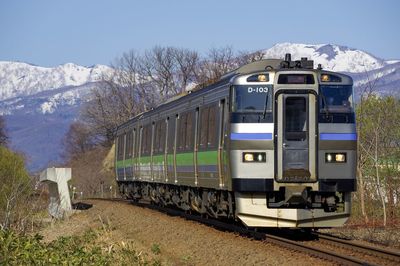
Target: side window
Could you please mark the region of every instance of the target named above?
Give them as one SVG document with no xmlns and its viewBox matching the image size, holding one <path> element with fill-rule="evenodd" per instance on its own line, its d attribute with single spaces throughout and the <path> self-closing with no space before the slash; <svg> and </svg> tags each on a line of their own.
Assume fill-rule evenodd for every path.
<svg viewBox="0 0 400 266">
<path fill-rule="evenodd" d="M 142 144 L 141 141 L 143 134 L 143 127 L 139 126 L 141 127 L 138 127 L 138 130 L 136 136 L 136 150 L 135 148 L 136 152 L 136 157 L 139 157 L 139 152 L 141 155 L 142 149 L 143 142 Z"/>
<path fill-rule="evenodd" d="M 143 128 L 142 126 L 141 135 L 141 155 L 143 156 L 145 154 L 146 144 L 146 129 L 147 129 L 145 125 Z"/>
<path fill-rule="evenodd" d="M 177 120 L 175 116 L 171 117 L 173 118 L 167 118 L 168 128 L 168 136 L 167 140 L 168 144 L 168 153 L 173 153 L 173 149 L 175 144 L 175 131 L 177 130 L 176 127 L 176 120 Z"/>
<path fill-rule="evenodd" d="M 117 136 L 116 141 L 116 160 L 119 161 L 120 159 L 120 136 Z"/>
<path fill-rule="evenodd" d="M 151 144 L 152 126 L 153 125 L 147 125 L 143 127 L 142 134 L 142 143 L 141 154 L 144 155 L 148 155 L 150 154 Z"/>
<path fill-rule="evenodd" d="M 124 159 L 124 152 L 126 149 L 126 134 L 124 134 L 121 138 L 121 151 L 122 155 L 121 159 Z"/>
<path fill-rule="evenodd" d="M 204 149 L 207 147 L 207 143 L 208 125 L 208 120 L 209 108 L 207 107 L 200 109 L 200 124 L 199 145 L 200 149 Z"/>
<path fill-rule="evenodd" d="M 160 153 L 163 153 L 165 149 L 166 133 L 166 122 L 165 120 L 161 120 L 160 123 L 160 134 L 159 147 L 158 149 Z"/>
<path fill-rule="evenodd" d="M 166 129 L 166 122 L 163 120 L 161 120 L 155 123 L 154 132 L 154 141 L 153 152 L 156 153 L 160 153 L 164 152 L 165 145 Z"/>
<path fill-rule="evenodd" d="M 214 105 L 209 108 L 208 123 L 208 129 L 207 144 L 209 148 L 215 148 L 217 145 L 217 136 L 218 132 L 217 119 L 218 114 L 216 105 Z"/>
<path fill-rule="evenodd" d="M 135 127 L 132 132 L 132 157 L 135 158 L 136 156 L 136 149 L 137 151 L 136 141 L 137 135 L 136 137 L 137 133 Z"/>
<path fill-rule="evenodd" d="M 125 155 L 125 159 L 129 159 L 132 158 L 133 138 L 133 132 L 131 131 L 129 131 L 126 136 L 126 142 Z"/>
<path fill-rule="evenodd" d="M 117 158 L 118 161 L 123 160 L 124 146 L 124 135 L 120 135 L 117 140 L 118 141 L 117 146 L 118 151 Z"/>
<path fill-rule="evenodd" d="M 187 118 L 187 114 L 181 114 L 179 117 L 178 121 L 179 125 L 178 138 L 178 151 L 183 151 L 185 147 L 186 137 L 186 128 Z"/>
<path fill-rule="evenodd" d="M 126 141 L 125 146 L 126 144 L 125 151 L 125 159 L 128 159 L 129 157 L 129 138 L 130 136 L 129 131 L 126 136 Z"/>
<path fill-rule="evenodd" d="M 158 147 L 159 149 L 160 133 L 160 123 L 158 122 L 156 122 L 154 126 L 154 138 L 153 153 L 157 153 L 159 152 Z"/>
<path fill-rule="evenodd" d="M 193 112 L 190 112 L 182 114 L 179 117 L 179 124 L 178 128 L 179 128 L 177 139 L 178 145 L 178 151 L 191 151 L 193 150 L 194 138 L 194 114 Z"/>
<path fill-rule="evenodd" d="M 185 148 L 186 151 L 189 151 L 193 149 L 194 130 L 193 129 L 193 112 L 189 112 L 191 113 L 187 113 L 186 128 Z"/>
<path fill-rule="evenodd" d="M 151 151 L 152 139 L 152 126 L 151 124 L 147 126 L 146 143 L 147 143 L 146 150 L 146 154 L 149 155 L 150 155 Z"/>
</svg>

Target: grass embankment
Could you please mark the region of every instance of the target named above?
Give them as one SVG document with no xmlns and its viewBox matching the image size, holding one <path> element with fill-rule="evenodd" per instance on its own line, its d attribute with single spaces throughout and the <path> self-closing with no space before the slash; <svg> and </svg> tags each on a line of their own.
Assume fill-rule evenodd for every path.
<svg viewBox="0 0 400 266">
<path fill-rule="evenodd" d="M 102 240 L 102 234 L 107 233 L 102 229 L 98 230 L 88 230 L 83 235 L 62 237 L 48 243 L 42 241 L 43 237 L 37 234 L 33 236 L 27 235 L 22 235 L 9 231 L 0 230 L 0 265 L 160 265 L 159 261 L 151 258 L 146 254 L 135 251 L 129 243 L 107 243 Z M 154 254 L 160 254 L 159 246 L 154 252 Z"/>
</svg>

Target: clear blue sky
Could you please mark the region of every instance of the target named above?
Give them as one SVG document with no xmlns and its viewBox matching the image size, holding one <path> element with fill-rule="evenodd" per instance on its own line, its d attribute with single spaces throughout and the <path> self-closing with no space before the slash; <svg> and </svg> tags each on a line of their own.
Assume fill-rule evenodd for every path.
<svg viewBox="0 0 400 266">
<path fill-rule="evenodd" d="M 333 43 L 364 50 L 385 59 L 400 59 L 400 0 L 362 0 L 328 1 L 318 0 L 296 1 L 292 0 L 260 1 L 244 0 L 240 1 L 202 0 L 163 1 L 147 0 L 138 1 L 130 0 L 66 0 L 62 1 L 48 0 L 23 1 L 19 0 L 0 0 L 0 60 L 22 61 L 44 66 L 51 66 L 71 62 L 87 66 L 95 64 L 108 64 L 124 52 L 133 49 L 140 51 L 151 48 L 156 45 L 189 48 L 204 53 L 210 48 L 231 46 L 236 50 L 250 51 L 269 48 L 276 43 L 282 42 L 319 43 Z"/>
</svg>

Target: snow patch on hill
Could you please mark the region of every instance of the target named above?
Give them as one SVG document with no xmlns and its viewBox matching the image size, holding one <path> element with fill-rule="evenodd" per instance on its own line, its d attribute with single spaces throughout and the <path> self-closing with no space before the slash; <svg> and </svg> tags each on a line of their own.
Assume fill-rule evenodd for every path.
<svg viewBox="0 0 400 266">
<path fill-rule="evenodd" d="M 284 58 L 286 53 L 291 53 L 292 57 L 292 60 L 300 60 L 301 57 L 306 57 L 314 61 L 315 65 L 321 64 L 324 69 L 341 72 L 346 72 L 359 73 L 385 67 L 388 63 L 381 59 L 361 50 L 359 50 L 343 46 L 328 44 L 320 44 L 314 45 L 290 43 L 280 43 L 275 45 L 271 48 L 265 51 L 265 58 Z"/>
<path fill-rule="evenodd" d="M 103 65 L 96 65 L 92 67 L 87 67 L 81 66 L 71 63 L 69 63 L 52 68 L 47 68 L 24 63 L 4 61 L 0 63 L 0 101 L 20 96 L 26 96 L 35 94 L 43 91 L 55 89 L 68 86 L 79 86 L 89 82 L 101 81 L 103 75 L 111 72 L 111 68 Z"/>
</svg>

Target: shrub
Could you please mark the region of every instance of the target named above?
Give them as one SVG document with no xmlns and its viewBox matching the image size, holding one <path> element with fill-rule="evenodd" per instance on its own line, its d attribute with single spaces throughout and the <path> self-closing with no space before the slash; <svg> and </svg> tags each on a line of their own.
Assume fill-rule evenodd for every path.
<svg viewBox="0 0 400 266">
<path fill-rule="evenodd" d="M 115 242 L 109 239 L 105 239 L 101 236 L 108 233 L 104 229 L 96 230 L 89 229 L 83 235 L 63 236 L 51 242 L 47 243 L 42 241 L 42 236 L 37 235 L 18 234 L 11 230 L 0 230 L 0 265 L 155 265 L 162 265 L 159 260 L 150 258 L 148 254 L 144 252 L 135 250 L 134 246 L 132 242 Z M 152 247 L 156 246 L 159 254 L 159 245 L 157 244 Z"/>
<path fill-rule="evenodd" d="M 25 168 L 23 158 L 19 155 L 11 151 L 4 147 L 0 146 L 0 224 L 0 228 L 3 229 L 14 228 L 22 231 L 26 226 L 28 215 L 27 213 L 31 213 L 29 205 L 30 199 L 32 192 L 31 180 Z"/>
<path fill-rule="evenodd" d="M 3 265 L 85 265 L 105 265 L 110 264 L 111 256 L 102 253 L 100 246 L 92 245 L 97 236 L 90 231 L 83 236 L 77 236 L 61 237 L 47 244 L 42 242 L 42 237 L 39 235 L 31 236 L 18 234 L 10 230 L 0 230 L 0 264 Z"/>
</svg>

